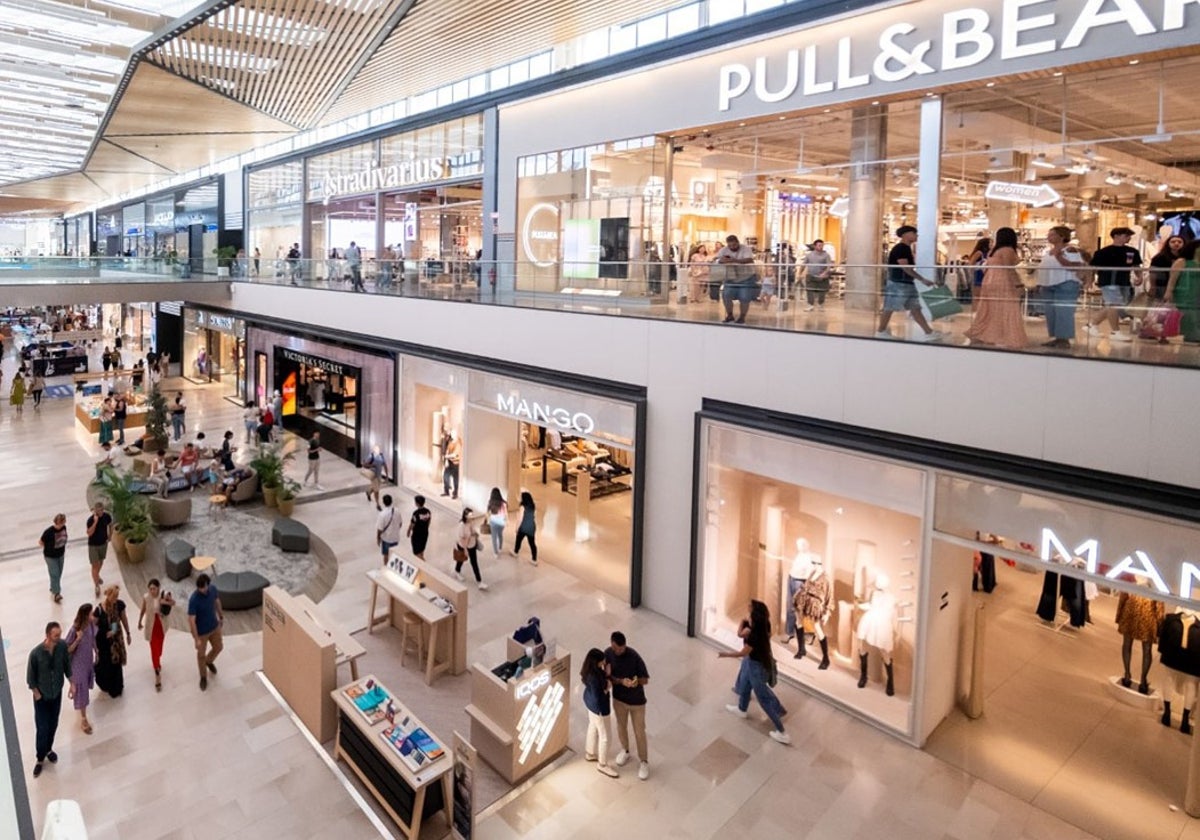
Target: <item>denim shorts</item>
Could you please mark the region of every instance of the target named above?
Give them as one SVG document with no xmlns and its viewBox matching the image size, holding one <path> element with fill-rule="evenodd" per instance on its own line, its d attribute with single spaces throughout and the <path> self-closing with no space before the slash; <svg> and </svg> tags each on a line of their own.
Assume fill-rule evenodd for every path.
<svg viewBox="0 0 1200 840">
<path fill-rule="evenodd" d="M 736 300 L 742 303 L 748 304 L 758 299 L 759 295 L 759 288 L 758 284 L 750 282 L 751 283 L 725 283 L 722 290 L 722 298 L 724 302 L 731 303 Z"/>
<path fill-rule="evenodd" d="M 1128 304 L 1131 298 L 1131 287 L 1112 285 L 1100 287 L 1102 299 L 1106 306 L 1122 307 Z"/>
<path fill-rule="evenodd" d="M 883 307 L 884 312 L 898 312 L 915 310 L 919 308 L 919 297 L 914 283 L 905 283 L 888 280 L 885 285 Z"/>
</svg>

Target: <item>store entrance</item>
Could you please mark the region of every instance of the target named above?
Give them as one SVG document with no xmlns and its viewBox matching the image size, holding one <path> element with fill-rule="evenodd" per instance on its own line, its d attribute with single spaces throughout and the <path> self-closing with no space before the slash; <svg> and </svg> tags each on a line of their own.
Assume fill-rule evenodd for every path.
<svg viewBox="0 0 1200 840">
<path fill-rule="evenodd" d="M 931 671 L 955 672 L 959 702 L 924 745 L 928 752 L 1002 790 L 1057 815 L 1091 833 L 1107 838 L 1177 837 L 1191 821 L 1183 812 L 1163 807 L 1170 802 L 1183 803 L 1192 739 L 1179 731 L 1184 701 L 1176 693 L 1177 672 L 1162 666 L 1155 643 L 1147 696 L 1138 692 L 1142 663 L 1142 643 L 1131 642 L 1131 689 L 1113 684 L 1124 675 L 1122 652 L 1124 637 L 1115 620 L 1124 596 L 1058 574 L 1048 583 L 1046 565 L 1036 560 L 1022 562 L 934 540 L 933 575 L 949 574 L 957 588 L 948 597 L 966 599 L 974 608 L 967 610 L 958 642 L 930 640 L 949 655 L 930 659 Z M 970 687 L 974 611 L 983 607 L 981 718 L 970 720 L 961 707 Z M 996 549 L 1014 559 L 1026 550 L 999 536 Z M 1161 722 L 1163 698 L 1171 702 L 1170 728 Z M 1195 677 L 1182 680 L 1192 693 L 1188 702 L 1195 703 Z M 1136 608 L 1125 595 L 1124 614 Z M 1136 606 L 1138 613 L 1152 601 Z"/>
<path fill-rule="evenodd" d="M 321 360 L 300 361 L 289 357 L 276 347 L 274 370 L 276 387 L 283 397 L 282 422 L 285 429 L 308 439 L 315 432 L 321 432 L 321 446 L 327 451 L 353 463 L 359 463 L 360 418 L 357 403 L 361 377 L 360 369 L 335 363 L 321 364 Z"/>
</svg>

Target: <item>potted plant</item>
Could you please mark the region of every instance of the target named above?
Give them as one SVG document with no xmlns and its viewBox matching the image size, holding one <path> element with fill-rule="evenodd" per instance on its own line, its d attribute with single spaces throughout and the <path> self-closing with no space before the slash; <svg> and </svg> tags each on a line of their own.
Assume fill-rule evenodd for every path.
<svg viewBox="0 0 1200 840">
<path fill-rule="evenodd" d="M 281 444 L 261 446 L 249 465 L 258 475 L 265 502 L 268 507 L 275 507 L 277 503 L 277 494 L 284 481 L 284 467 L 286 462 L 292 459 L 292 453 L 284 453 Z"/>
<path fill-rule="evenodd" d="M 124 525 L 123 530 L 129 562 L 139 564 L 144 561 L 146 552 L 146 545 L 155 532 L 155 526 L 150 516 L 148 501 L 143 497 L 139 496 L 135 501 L 134 508 Z"/>
<path fill-rule="evenodd" d="M 146 502 L 133 487 L 134 477 L 128 473 L 122 473 L 109 465 L 101 469 L 98 479 L 99 493 L 105 500 L 108 513 L 112 516 L 114 524 L 112 543 L 119 560 L 129 560 L 126 542 L 126 525 L 133 518 L 140 501 L 143 506 Z"/>
<path fill-rule="evenodd" d="M 168 432 L 169 420 L 167 403 L 157 384 L 152 388 L 147 401 L 147 410 L 145 424 L 145 432 L 146 438 L 143 451 L 148 454 L 155 452 L 160 449 L 166 449 L 169 444 L 169 437 Z"/>
<path fill-rule="evenodd" d="M 288 478 L 284 478 L 276 492 L 276 499 L 279 512 L 283 517 L 290 517 L 294 511 L 295 504 L 295 500 L 301 489 L 301 485 L 293 479 Z"/>
<path fill-rule="evenodd" d="M 237 248 L 230 246 L 222 246 L 214 249 L 213 253 L 217 260 L 217 273 L 218 277 L 228 277 L 232 271 L 230 271 L 237 254 Z"/>
</svg>

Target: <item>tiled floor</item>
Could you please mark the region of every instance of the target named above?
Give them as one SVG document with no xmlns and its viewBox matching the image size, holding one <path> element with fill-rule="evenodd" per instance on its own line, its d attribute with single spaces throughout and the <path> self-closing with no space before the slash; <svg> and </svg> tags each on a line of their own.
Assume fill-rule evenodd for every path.
<svg viewBox="0 0 1200 840">
<path fill-rule="evenodd" d="M 572 697 L 572 753 L 553 770 L 499 802 L 482 816 L 477 836 L 486 840 L 514 838 L 874 838 L 1064 840 L 1092 837 L 1182 838 L 1199 836 L 1196 822 L 1168 809 L 1178 803 L 1177 732 L 1135 721 L 1108 701 L 1062 691 L 1050 656 L 1035 649 L 1041 628 L 1012 633 L 1012 650 L 992 659 L 987 727 L 981 728 L 952 717 L 935 736 L 933 751 L 917 751 L 797 690 L 780 688 L 794 744 L 785 748 L 765 737 L 769 726 L 755 706 L 747 722 L 723 712 L 736 666 L 652 612 L 634 611 L 548 562 L 539 568 L 505 557 L 485 563 L 490 591 L 471 590 L 469 659 L 531 615 L 577 656 L 619 627 L 646 658 L 652 675 L 648 716 L 652 770 L 649 782 L 639 782 L 628 764 L 617 781 L 604 778 L 581 759 L 584 715 L 577 686 Z M 80 800 L 93 840 L 208 837 L 372 838 L 380 835 L 259 681 L 260 638 L 254 633 L 231 637 L 206 694 L 198 690 L 189 637 L 174 631 L 167 639 L 163 693 L 155 693 L 145 645 L 135 634 L 123 698 L 93 698 L 94 735 L 83 736 L 70 709 L 64 709 L 59 741 L 60 763 L 30 783 L 36 822 L 50 799 L 65 797 Z M 11 645 L 6 654 L 9 671 L 19 675 L 46 619 L 66 620 L 72 605 L 91 596 L 82 545 L 69 546 L 63 607 L 51 604 L 35 539 L 54 511 L 63 510 L 76 537 L 81 532 L 92 444 L 76 431 L 69 400 L 58 400 L 18 418 L 0 406 L 0 504 L 6 527 L 0 533 L 0 622 Z M 298 506 L 296 515 L 322 537 L 340 557 L 337 579 L 323 606 L 351 631 L 365 626 L 367 590 L 364 572 L 379 562 L 374 542 L 374 509 L 359 493 L 336 494 L 332 486 L 353 487 L 357 472 L 347 464 L 323 477 L 330 492 Z M 211 389 L 186 389 L 198 423 L 236 426 L 237 409 Z M 1148 784 L 1130 786 L 1137 810 L 1161 812 L 1129 834 L 1127 801 L 1106 794 L 1127 773 L 1147 773 Z M 451 516 L 438 512 L 427 558 L 449 562 Z M 31 703 L 19 680 L 14 697 L 26 759 L 33 736 Z M 415 710 L 442 700 L 454 682 L 405 690 Z M 1045 741 L 1046 721 L 1065 720 L 1088 735 L 1081 740 Z M 988 753 L 1020 760 L 1019 772 L 1003 778 L 987 760 Z M 1111 659 L 1111 625 L 1100 627 L 1095 632 Z M 442 837 L 446 826 L 434 819 L 422 837 Z M 389 639 L 382 637 L 369 656 L 387 658 Z M 1082 660 L 1057 673 L 1072 675 L 1088 666 Z"/>
</svg>

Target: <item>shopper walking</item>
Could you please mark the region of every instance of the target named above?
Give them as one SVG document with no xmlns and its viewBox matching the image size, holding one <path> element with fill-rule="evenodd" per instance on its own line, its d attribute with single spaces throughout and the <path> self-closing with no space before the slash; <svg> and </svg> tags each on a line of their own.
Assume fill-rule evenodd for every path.
<svg viewBox="0 0 1200 840">
<path fill-rule="evenodd" d="M 488 517 L 487 522 L 489 529 L 494 556 L 498 558 L 503 548 L 504 529 L 507 523 L 507 505 L 498 487 L 492 487 L 487 508 Z"/>
<path fill-rule="evenodd" d="M 1029 345 L 1022 314 L 1024 287 L 1016 271 L 1019 258 L 1016 249 L 1018 243 L 1016 231 L 1008 226 L 996 230 L 995 247 L 987 258 L 984 279 L 979 289 L 981 298 L 975 303 L 973 322 L 964 335 L 974 344 L 991 345 L 1007 349 L 1022 349 Z"/>
<path fill-rule="evenodd" d="M 93 730 L 87 716 L 87 711 L 90 701 L 90 692 L 95 684 L 95 668 L 97 653 L 97 630 L 93 605 L 85 602 L 78 610 L 75 618 L 64 639 L 70 658 L 70 681 L 68 695 L 73 701 L 73 708 L 80 713 L 81 730 L 86 734 L 92 734 Z"/>
<path fill-rule="evenodd" d="M 741 663 L 734 690 L 738 697 L 738 703 L 725 705 L 728 711 L 743 719 L 747 718 L 749 701 L 752 691 L 775 728 L 770 733 L 770 737 L 782 744 L 790 744 L 790 738 L 784 729 L 782 718 L 786 713 L 770 686 L 774 678 L 775 665 L 771 648 L 769 610 L 762 601 L 751 600 L 749 617 L 743 620 L 739 629 L 739 635 L 743 640 L 743 647 L 737 651 L 723 651 L 718 653 L 718 658 L 741 658 Z"/>
<path fill-rule="evenodd" d="M 807 305 L 804 311 L 823 311 L 827 294 L 830 288 L 832 272 L 832 260 L 823 240 L 817 239 L 812 242 L 804 256 L 805 289 Z"/>
<path fill-rule="evenodd" d="M 40 374 L 35 372 L 32 377 L 30 388 L 30 392 L 32 397 L 35 410 L 40 410 L 40 407 L 45 386 L 45 382 L 44 377 Z"/>
<path fill-rule="evenodd" d="M 522 514 L 517 529 L 513 553 L 514 557 L 519 555 L 523 540 L 528 540 L 531 554 L 531 562 L 535 567 L 538 563 L 538 553 L 536 541 L 536 506 L 532 496 L 528 491 L 521 491 L 519 507 Z"/>
<path fill-rule="evenodd" d="M 308 484 L 310 477 L 316 490 L 324 490 L 323 486 L 319 483 L 320 457 L 321 445 L 319 432 L 314 432 L 308 443 L 307 458 L 307 469 L 303 482 L 304 486 Z"/>
<path fill-rule="evenodd" d="M 478 550 L 479 534 L 471 520 L 473 512 L 471 508 L 465 507 L 462 513 L 456 539 L 456 543 L 453 553 L 453 558 L 455 562 L 454 575 L 458 580 L 463 581 L 461 570 L 464 562 L 469 561 L 479 589 L 484 591 L 488 590 L 488 585 L 482 581 L 478 561 Z"/>
<path fill-rule="evenodd" d="M 1176 261 L 1183 258 L 1183 250 L 1185 246 L 1185 241 L 1180 235 L 1171 235 L 1163 242 L 1159 251 L 1150 259 L 1150 273 L 1152 281 L 1149 291 L 1152 298 L 1157 301 L 1163 300 L 1170 277 L 1170 270 Z"/>
<path fill-rule="evenodd" d="M 423 559 L 429 536 L 432 515 L 429 509 L 425 507 L 426 501 L 424 495 L 415 495 L 414 500 L 415 508 L 410 517 L 407 533 L 414 556 Z"/>
<path fill-rule="evenodd" d="M 242 415 L 245 431 L 245 444 L 250 445 L 254 442 L 255 434 L 259 421 L 259 411 L 253 400 L 246 400 Z"/>
<path fill-rule="evenodd" d="M 363 468 L 370 471 L 370 485 L 366 493 L 368 500 L 374 499 L 377 510 L 381 509 L 380 502 L 380 494 L 383 482 L 387 477 L 387 465 L 386 460 L 382 455 L 378 445 L 372 447 L 371 453 L 363 463 Z"/>
<path fill-rule="evenodd" d="M 1107 320 L 1110 329 L 1109 339 L 1118 341 L 1132 341 L 1132 336 L 1120 332 L 1119 321 L 1132 297 L 1132 285 L 1142 261 L 1138 250 L 1128 245 L 1135 232 L 1130 228 L 1122 226 L 1113 228 L 1110 232 L 1111 244 L 1098 250 L 1091 259 L 1090 265 L 1098 269 L 1094 282 L 1100 289 L 1103 305 L 1088 325 L 1088 335 L 1100 337 L 1099 324 Z"/>
<path fill-rule="evenodd" d="M 93 507 L 93 511 L 86 521 L 85 526 L 87 539 L 89 562 L 96 598 L 100 597 L 103 580 L 101 576 L 102 567 L 107 555 L 108 545 L 111 540 L 113 531 L 113 519 L 105 510 L 102 502 L 97 502 Z"/>
<path fill-rule="evenodd" d="M 171 406 L 170 413 L 174 441 L 178 442 L 186 432 L 186 424 L 185 420 L 187 408 L 187 404 L 182 392 L 178 391 Z"/>
<path fill-rule="evenodd" d="M 156 691 L 161 691 L 161 660 L 167 626 L 166 619 L 175 604 L 175 599 L 171 592 L 162 590 L 159 580 L 155 578 L 150 578 L 147 590 L 142 597 L 137 627 L 143 632 L 144 639 L 148 642 L 155 679 Z"/>
<path fill-rule="evenodd" d="M 31 690 L 34 704 L 36 762 L 33 769 L 33 777 L 41 776 L 44 760 L 54 764 L 59 760 L 53 748 L 61 710 L 63 682 L 71 677 L 71 665 L 67 645 L 62 639 L 61 625 L 53 620 L 45 626 L 45 639 L 32 650 L 28 659 L 26 675 L 27 686 Z"/>
<path fill-rule="evenodd" d="M 943 334 L 932 329 L 921 311 L 919 296 L 915 283 L 919 282 L 929 287 L 937 285 L 915 272 L 915 257 L 912 247 L 919 237 L 916 227 L 905 225 L 897 229 L 896 234 L 899 241 L 889 252 L 887 260 L 888 265 L 882 312 L 876 334 L 876 338 L 891 338 L 888 328 L 893 313 L 906 311 L 924 334 L 922 341 L 936 341 L 942 338 Z"/>
<path fill-rule="evenodd" d="M 272 439 L 277 440 L 281 439 L 283 432 L 283 399 L 280 392 L 277 388 L 273 393 L 270 406 L 272 422 L 273 426 L 272 431 Z"/>
<path fill-rule="evenodd" d="M 117 395 L 114 399 L 113 404 L 113 420 L 115 428 L 117 432 L 117 445 L 125 445 L 125 431 L 128 413 L 128 404 L 126 396 L 122 393 Z"/>
<path fill-rule="evenodd" d="M 119 598 L 120 586 L 111 585 L 104 589 L 104 600 L 96 607 L 97 633 L 97 659 L 95 680 L 98 687 L 114 698 L 122 696 L 124 687 L 123 667 L 127 664 L 127 645 L 132 643 L 125 602 Z"/>
<path fill-rule="evenodd" d="M 610 647 L 604 652 L 608 668 L 618 737 L 621 747 L 615 761 L 618 767 L 624 766 L 630 757 L 628 728 L 631 721 L 639 760 L 638 778 L 644 781 L 649 777 L 649 767 L 645 717 L 647 699 L 644 688 L 649 683 L 649 675 L 644 661 L 637 651 L 627 645 L 626 636 L 617 630 L 610 635 Z"/>
<path fill-rule="evenodd" d="M 362 280 L 361 261 L 361 251 L 355 241 L 351 241 L 345 252 L 345 257 L 352 281 L 352 290 L 355 291 L 365 292 L 365 287 Z"/>
<path fill-rule="evenodd" d="M 618 778 L 619 772 L 608 764 L 608 751 L 611 708 L 608 668 L 604 652 L 596 648 L 591 648 L 586 655 L 579 675 L 583 686 L 583 696 L 588 718 L 588 725 L 585 738 L 585 761 L 597 761 L 597 770 L 602 774 L 611 778 Z"/>
<path fill-rule="evenodd" d="M 390 550 L 398 544 L 400 537 L 400 530 L 401 518 L 397 513 L 393 505 L 393 500 L 391 494 L 384 494 L 383 499 L 383 505 L 377 517 L 376 536 L 377 544 L 380 548 L 385 566 Z"/>
<path fill-rule="evenodd" d="M 984 266 L 992 251 L 992 241 L 990 237 L 981 237 L 975 244 L 971 252 L 967 257 L 965 261 L 969 268 L 971 280 L 972 302 L 978 301 L 981 294 L 980 289 L 982 285 L 985 272 Z"/>
<path fill-rule="evenodd" d="M 1075 338 L 1075 320 L 1077 305 L 1081 289 L 1080 272 L 1084 270 L 1085 262 L 1082 252 L 1070 243 L 1072 235 L 1071 228 L 1064 226 L 1055 226 L 1047 234 L 1047 247 L 1038 270 L 1038 283 L 1045 306 L 1045 320 L 1050 339 L 1042 345 L 1058 349 L 1069 349 Z"/>
<path fill-rule="evenodd" d="M 47 568 L 49 577 L 49 588 L 51 596 L 55 603 L 61 603 L 62 599 L 61 590 L 61 580 L 64 568 L 66 548 L 68 537 L 65 514 L 59 513 L 54 516 L 52 525 L 43 531 L 39 541 Z"/>
<path fill-rule="evenodd" d="M 759 286 L 753 251 L 748 245 L 742 245 L 736 235 L 729 235 L 726 239 L 726 245 L 718 251 L 714 262 L 724 267 L 724 285 L 722 298 L 726 314 L 724 323 L 734 322 L 733 303 L 736 299 L 740 305 L 736 323 L 745 323 L 745 319 L 751 303 L 759 296 Z"/>
<path fill-rule="evenodd" d="M 23 414 L 23 408 L 25 400 L 26 384 L 26 380 L 23 372 L 18 371 L 13 378 L 10 394 L 10 403 L 15 409 L 18 415 Z"/>
<path fill-rule="evenodd" d="M 223 649 L 222 629 L 223 613 L 217 588 L 206 573 L 197 577 L 195 592 L 190 596 L 188 604 L 188 617 L 190 630 L 195 644 L 199 677 L 199 684 L 202 691 L 207 689 L 207 673 L 217 674 L 215 660 Z"/>
</svg>

